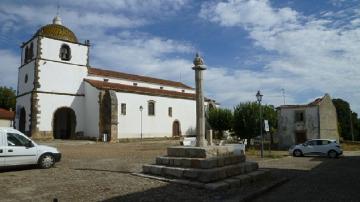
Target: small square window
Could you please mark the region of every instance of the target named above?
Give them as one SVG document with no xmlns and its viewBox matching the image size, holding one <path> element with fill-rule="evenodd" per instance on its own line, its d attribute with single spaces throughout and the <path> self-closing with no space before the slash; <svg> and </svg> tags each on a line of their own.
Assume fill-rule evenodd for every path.
<svg viewBox="0 0 360 202">
<path fill-rule="evenodd" d="M 133 83 L 133 86 L 137 86 L 138 84 L 137 83 Z"/>
<path fill-rule="evenodd" d="M 127 104 L 123 103 L 121 105 L 121 115 L 126 115 L 126 105 Z"/>
<path fill-rule="evenodd" d="M 171 117 L 172 117 L 172 107 L 169 107 L 168 110 L 168 116 Z"/>
<path fill-rule="evenodd" d="M 161 89 L 163 89 L 162 85 L 160 88 Z"/>
<path fill-rule="evenodd" d="M 182 93 L 185 93 L 185 90 L 182 90 Z"/>
</svg>

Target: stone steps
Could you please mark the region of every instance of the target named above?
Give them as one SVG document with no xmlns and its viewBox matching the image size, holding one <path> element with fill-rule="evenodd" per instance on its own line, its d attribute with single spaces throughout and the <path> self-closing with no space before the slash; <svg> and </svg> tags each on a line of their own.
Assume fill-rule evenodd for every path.
<svg viewBox="0 0 360 202">
<path fill-rule="evenodd" d="M 231 188 L 237 188 L 245 186 L 248 184 L 253 183 L 259 182 L 259 181 L 267 179 L 270 177 L 270 171 L 265 169 L 258 169 L 258 170 L 247 173 L 234 176 L 230 178 L 225 179 L 214 182 L 206 183 L 199 182 L 191 180 L 186 179 L 166 178 L 168 177 L 157 176 L 139 173 L 136 173 L 136 175 L 153 179 L 169 182 L 177 183 L 192 186 L 199 188 L 202 188 L 210 190 L 218 191 L 225 190 Z"/>
<path fill-rule="evenodd" d="M 258 164 L 255 162 L 242 162 L 236 164 L 226 165 L 222 167 L 217 167 L 205 169 L 196 168 L 173 167 L 165 165 L 143 165 L 143 173 L 147 174 L 160 176 L 172 178 L 185 179 L 206 183 L 218 181 L 227 178 L 238 175 L 243 174 L 249 173 L 258 169 Z"/>
<path fill-rule="evenodd" d="M 245 155 L 238 155 L 234 156 L 220 157 L 207 158 L 209 159 L 201 158 L 192 158 L 180 157 L 162 156 L 156 157 L 156 164 L 158 165 L 162 165 L 174 167 L 191 168 L 209 169 L 211 168 L 222 167 L 228 165 L 240 163 L 245 162 L 246 158 Z"/>
</svg>

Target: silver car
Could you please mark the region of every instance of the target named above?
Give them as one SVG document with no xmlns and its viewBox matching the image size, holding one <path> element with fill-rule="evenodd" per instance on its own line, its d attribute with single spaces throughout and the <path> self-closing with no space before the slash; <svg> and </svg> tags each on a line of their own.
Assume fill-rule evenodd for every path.
<svg viewBox="0 0 360 202">
<path fill-rule="evenodd" d="M 308 155 L 314 155 L 327 156 L 331 158 L 335 158 L 342 154 L 343 152 L 340 146 L 336 141 L 337 140 L 325 139 L 311 139 L 302 144 L 295 145 L 291 146 L 289 150 L 289 154 L 294 156 L 296 157 Z"/>
</svg>

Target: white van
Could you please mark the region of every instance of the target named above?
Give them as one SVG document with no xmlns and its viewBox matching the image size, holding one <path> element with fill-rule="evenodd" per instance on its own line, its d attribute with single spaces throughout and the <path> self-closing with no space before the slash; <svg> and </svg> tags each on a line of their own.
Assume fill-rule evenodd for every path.
<svg viewBox="0 0 360 202">
<path fill-rule="evenodd" d="M 59 162 L 61 158 L 61 154 L 56 148 L 42 145 L 38 145 L 22 133 L 12 128 L 8 128 L 0 127 L 0 167 L 14 166 L 21 165 L 37 165 L 41 168 L 49 168 L 53 166 L 55 162 Z"/>
</svg>

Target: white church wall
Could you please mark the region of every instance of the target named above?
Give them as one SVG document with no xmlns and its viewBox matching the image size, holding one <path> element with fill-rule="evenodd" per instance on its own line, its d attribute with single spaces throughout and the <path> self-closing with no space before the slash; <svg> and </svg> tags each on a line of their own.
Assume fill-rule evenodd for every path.
<svg viewBox="0 0 360 202">
<path fill-rule="evenodd" d="M 40 112 L 38 121 L 39 121 L 38 127 L 40 131 L 52 131 L 52 123 L 54 114 L 56 110 L 62 107 L 68 107 L 74 110 L 76 117 L 76 128 L 75 132 L 84 131 L 84 123 L 85 119 L 84 114 L 84 96 L 78 96 L 58 95 L 50 94 L 38 93 L 38 99 L 39 99 L 38 103 Z"/>
<path fill-rule="evenodd" d="M 34 80 L 34 71 L 35 61 L 33 61 L 21 67 L 18 72 L 18 95 L 32 91 L 34 86 L 33 84 Z M 27 82 L 25 82 L 25 78 L 27 74 L 27 78 L 28 76 Z"/>
<path fill-rule="evenodd" d="M 89 79 L 103 81 L 104 79 L 108 79 L 108 81 L 113 83 L 117 83 L 121 84 L 134 86 L 134 83 L 136 83 L 136 86 L 140 87 L 144 87 L 151 88 L 160 89 L 160 87 L 163 87 L 163 90 L 167 90 L 181 92 L 184 90 L 184 92 L 189 93 L 195 93 L 195 90 L 189 89 L 181 88 L 165 85 L 157 84 L 153 83 L 149 83 L 140 81 L 135 81 L 123 79 L 115 78 L 111 77 L 107 77 L 95 76 L 90 75 L 86 77 Z"/>
<path fill-rule="evenodd" d="M 85 88 L 85 112 L 84 110 L 86 124 L 85 131 L 85 136 L 92 137 L 98 137 L 99 135 L 99 90 L 93 87 L 89 84 L 85 82 L 84 86 Z"/>
<path fill-rule="evenodd" d="M 174 120 L 179 120 L 182 134 L 183 136 L 190 128 L 195 129 L 196 123 L 196 114 L 195 110 L 196 104 L 194 100 L 179 99 L 166 97 L 152 96 L 117 92 L 119 120 L 118 118 L 118 138 L 140 138 L 141 128 L 141 115 L 139 110 L 139 106 L 143 106 L 142 117 L 142 129 L 144 138 L 151 137 L 172 137 L 172 127 Z M 155 116 L 148 116 L 148 101 L 151 100 L 155 101 Z M 126 115 L 121 115 L 121 103 L 126 103 Z M 168 108 L 172 106 L 172 117 L 168 116 Z"/>
<path fill-rule="evenodd" d="M 81 65 L 85 65 L 87 64 L 88 50 L 88 46 L 73 43 L 57 40 L 47 38 L 43 37 L 41 40 L 41 51 L 42 53 L 41 58 L 68 63 L 76 64 Z M 68 61 L 61 60 L 59 56 L 60 50 L 60 49 L 63 44 L 65 44 L 69 46 L 71 50 L 71 59 Z"/>
<path fill-rule="evenodd" d="M 39 91 L 54 92 L 61 93 L 80 94 L 84 94 L 83 85 L 83 79 L 87 73 L 87 68 L 83 66 L 71 65 L 52 61 L 40 60 L 39 63 L 39 80 L 40 86 Z"/>
<path fill-rule="evenodd" d="M 26 113 L 25 114 L 26 116 L 25 131 L 29 131 L 30 130 L 29 125 L 30 127 L 30 121 L 31 97 L 31 93 L 27 94 L 17 98 L 16 101 L 16 108 L 15 125 L 17 129 L 19 129 L 19 125 L 20 111 L 23 106 L 24 108 Z"/>
</svg>

